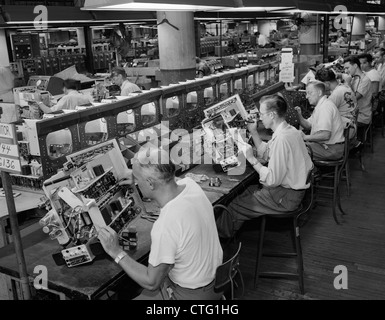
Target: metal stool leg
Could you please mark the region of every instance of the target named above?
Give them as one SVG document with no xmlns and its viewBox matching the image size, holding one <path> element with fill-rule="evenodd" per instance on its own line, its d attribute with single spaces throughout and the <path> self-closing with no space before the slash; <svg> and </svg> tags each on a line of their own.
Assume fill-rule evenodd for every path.
<svg viewBox="0 0 385 320">
<path fill-rule="evenodd" d="M 373 135 L 373 122 L 370 126 L 369 131 L 369 137 L 370 141 L 371 153 L 375 152 L 374 151 Z"/>
<path fill-rule="evenodd" d="M 350 171 L 349 162 L 347 159 L 345 166 L 346 183 L 347 189 L 347 194 L 349 198 L 350 196 L 350 187 L 351 183 L 350 178 Z"/>
<path fill-rule="evenodd" d="M 342 215 L 346 215 L 345 211 L 342 208 L 341 202 L 340 187 L 340 181 L 342 180 L 343 168 L 340 168 L 342 169 L 338 171 L 338 182 L 336 187 L 337 189 L 337 201 L 338 207 Z"/>
<path fill-rule="evenodd" d="M 305 293 L 304 286 L 304 270 L 303 263 L 302 250 L 301 246 L 300 239 L 299 229 L 296 217 L 294 218 L 293 219 L 293 225 L 295 241 L 295 248 L 297 256 L 297 267 L 298 273 L 299 285 L 300 291 L 302 295 Z"/>
<path fill-rule="evenodd" d="M 341 224 L 340 223 L 337 218 L 336 214 L 337 198 L 337 189 L 339 181 L 338 176 L 338 168 L 336 165 L 334 172 L 333 192 L 332 210 L 334 219 L 337 224 Z"/>
<path fill-rule="evenodd" d="M 264 237 L 266 221 L 266 217 L 262 215 L 262 219 L 260 229 L 260 234 L 259 238 L 258 249 L 256 265 L 254 281 L 254 287 L 256 287 L 258 281 L 260 268 L 261 258 L 262 260 L 263 247 Z"/>
<path fill-rule="evenodd" d="M 359 151 L 359 158 L 360 166 L 362 171 L 366 171 L 366 170 L 363 160 L 363 151 Z"/>
<path fill-rule="evenodd" d="M 381 132 L 383 139 L 384 137 L 384 116 L 385 118 L 384 111 L 384 107 L 382 104 L 381 109 Z"/>
</svg>

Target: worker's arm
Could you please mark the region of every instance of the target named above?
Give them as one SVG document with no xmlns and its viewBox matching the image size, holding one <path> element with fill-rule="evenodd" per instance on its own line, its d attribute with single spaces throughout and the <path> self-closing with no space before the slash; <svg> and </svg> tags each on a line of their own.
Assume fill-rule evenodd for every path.
<svg viewBox="0 0 385 320">
<path fill-rule="evenodd" d="M 53 110 L 49 107 L 44 104 L 44 103 L 40 101 L 41 102 L 37 102 L 37 106 L 46 114 L 51 113 L 55 110 Z"/>
<path fill-rule="evenodd" d="M 357 92 L 355 94 L 357 101 L 361 99 L 363 96 L 361 93 Z"/>
<path fill-rule="evenodd" d="M 371 87 L 373 98 L 376 98 L 378 94 L 379 90 L 379 81 L 372 81 L 371 83 Z"/>
<path fill-rule="evenodd" d="M 295 106 L 295 110 L 297 111 L 300 124 L 304 129 L 309 130 L 311 129 L 311 123 L 302 116 L 301 108 L 297 106 L 296 108 Z"/>
<path fill-rule="evenodd" d="M 139 263 L 127 255 L 119 261 L 119 264 L 129 277 L 139 284 L 142 287 L 149 290 L 154 290 L 158 289 L 169 272 L 173 268 L 173 264 L 166 264 L 162 263 L 155 267 L 150 264 L 146 267 L 145 265 Z M 98 237 L 104 249 L 114 260 L 123 250 L 120 248 L 117 233 L 110 227 L 99 228 Z"/>
<path fill-rule="evenodd" d="M 262 143 L 263 142 L 259 135 L 258 131 L 257 130 L 257 122 L 255 121 L 247 126 L 248 129 L 252 137 L 254 144 L 254 146 L 258 149 Z"/>
</svg>

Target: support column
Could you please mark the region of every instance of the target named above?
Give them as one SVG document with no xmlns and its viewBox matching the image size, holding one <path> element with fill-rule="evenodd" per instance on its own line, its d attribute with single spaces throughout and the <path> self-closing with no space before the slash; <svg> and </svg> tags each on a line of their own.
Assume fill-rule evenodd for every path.
<svg viewBox="0 0 385 320">
<path fill-rule="evenodd" d="M 305 17 L 303 13 L 302 16 L 305 20 L 304 24 L 300 28 L 299 34 L 300 50 L 300 55 L 318 55 L 320 51 L 320 20 L 316 14 L 305 13 Z"/>
<path fill-rule="evenodd" d="M 85 47 L 85 40 L 84 29 L 82 28 L 78 28 L 76 29 L 78 45 L 80 47 Z"/>
<path fill-rule="evenodd" d="M 365 35 L 365 29 L 366 19 L 366 15 L 354 15 L 354 19 L 352 28 L 350 28 L 352 31 L 352 41 L 363 39 L 364 39 Z"/>
<path fill-rule="evenodd" d="M 196 50 L 195 46 L 194 19 L 193 12 L 179 12 L 175 11 L 164 12 L 157 12 L 157 22 L 161 23 L 165 18 L 173 25 L 180 29 L 177 30 L 167 23 L 163 23 L 158 26 L 158 30 L 160 65 L 161 76 L 163 85 L 167 85 L 171 83 L 175 83 L 189 79 L 194 79 L 196 74 L 196 63 L 195 56 Z"/>
<path fill-rule="evenodd" d="M 320 23 L 320 15 L 308 13 L 304 13 L 301 15 L 304 20 L 304 22 L 301 26 L 299 31 L 300 53 L 298 62 L 295 70 L 296 82 L 299 83 L 302 79 L 309 71 L 309 66 L 314 66 L 317 61 L 322 62 L 323 58 L 322 54 L 320 52 L 320 36 L 321 32 Z M 328 45 L 326 42 L 326 46 Z"/>
<path fill-rule="evenodd" d="M 383 16 L 379 16 L 378 19 L 379 19 L 378 22 L 378 31 L 381 32 L 381 40 L 382 40 L 385 33 L 385 17 Z"/>
<path fill-rule="evenodd" d="M 86 53 L 86 57 L 85 62 L 87 71 L 93 74 L 95 72 L 93 60 L 93 56 L 92 43 L 93 43 L 92 30 L 89 26 L 85 26 L 84 29 L 85 43 Z"/>
<path fill-rule="evenodd" d="M 258 32 L 259 32 L 267 37 L 269 37 L 270 33 L 270 21 L 268 20 L 258 20 Z"/>
<path fill-rule="evenodd" d="M 323 61 L 324 63 L 328 62 L 328 48 L 329 30 L 329 15 L 325 14 L 324 16 L 323 29 Z"/>
<path fill-rule="evenodd" d="M 195 36 L 195 47 L 196 51 L 195 55 L 198 57 L 202 56 L 201 55 L 201 41 L 200 43 L 201 35 L 201 26 L 200 21 L 196 21 L 194 22 Z"/>
<path fill-rule="evenodd" d="M 9 59 L 7 45 L 6 33 L 4 29 L 0 29 L 0 66 L 8 66 L 10 62 Z"/>
</svg>

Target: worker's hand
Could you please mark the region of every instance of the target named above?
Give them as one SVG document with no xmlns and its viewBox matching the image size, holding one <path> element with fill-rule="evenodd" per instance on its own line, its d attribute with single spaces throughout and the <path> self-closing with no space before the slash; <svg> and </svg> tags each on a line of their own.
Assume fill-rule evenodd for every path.
<svg viewBox="0 0 385 320">
<path fill-rule="evenodd" d="M 119 185 L 132 185 L 134 182 L 133 174 L 131 169 L 125 168 L 125 170 L 121 176 L 121 180 L 119 181 Z"/>
<path fill-rule="evenodd" d="M 105 227 L 97 228 L 98 234 L 98 238 L 100 241 L 106 253 L 112 257 L 114 260 L 116 257 L 122 250 L 119 245 L 118 235 L 117 234 L 111 227 L 107 226 Z"/>
<path fill-rule="evenodd" d="M 28 102 L 29 108 L 30 117 L 33 119 L 39 119 L 40 117 L 40 110 L 41 110 L 39 106 L 36 102 Z"/>
<path fill-rule="evenodd" d="M 245 144 L 245 149 L 244 154 L 246 158 L 249 162 L 251 162 L 255 159 L 254 154 L 253 147 L 249 144 Z"/>
<path fill-rule="evenodd" d="M 34 97 L 34 101 L 37 102 L 35 103 L 42 102 L 41 95 L 39 94 L 35 94 Z"/>
<path fill-rule="evenodd" d="M 252 123 L 248 123 L 247 126 L 248 131 L 252 134 L 258 133 L 257 132 L 258 123 L 257 125 L 257 119 L 250 117 L 248 119 L 249 121 L 253 121 Z"/>
<path fill-rule="evenodd" d="M 344 73 L 342 73 L 342 78 L 343 82 L 349 85 L 350 85 L 351 81 L 352 81 L 352 77 L 348 74 Z"/>
<path fill-rule="evenodd" d="M 302 112 L 301 107 L 297 106 L 293 109 L 295 109 L 299 116 L 302 116 Z"/>
<path fill-rule="evenodd" d="M 251 161 L 255 158 L 254 156 L 253 147 L 249 144 L 245 142 L 237 135 L 236 136 L 235 134 L 234 139 L 237 143 L 237 148 L 238 146 L 239 151 L 243 153 L 245 157 L 249 162 Z"/>
</svg>

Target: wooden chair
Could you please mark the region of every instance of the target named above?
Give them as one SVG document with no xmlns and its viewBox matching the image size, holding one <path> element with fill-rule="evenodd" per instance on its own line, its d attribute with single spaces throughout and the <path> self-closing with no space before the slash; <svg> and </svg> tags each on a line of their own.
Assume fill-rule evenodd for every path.
<svg viewBox="0 0 385 320">
<path fill-rule="evenodd" d="M 230 285 L 230 299 L 234 301 L 234 294 L 235 290 L 234 287 L 239 285 L 238 284 L 235 279 L 238 275 L 239 277 L 242 289 L 242 293 L 240 299 L 244 293 L 244 285 L 243 278 L 241 272 L 239 268 L 239 256 L 241 248 L 241 243 L 239 243 L 238 249 L 234 255 L 228 260 L 219 266 L 217 267 L 215 280 L 214 291 L 217 292 L 223 292 L 222 298 L 225 299 L 224 293 L 225 293 Z"/>
<path fill-rule="evenodd" d="M 339 209 L 344 216 L 345 213 L 342 208 L 340 199 L 339 186 L 342 177 L 342 173 L 346 168 L 346 164 L 348 160 L 349 152 L 349 146 L 350 142 L 349 137 L 349 131 L 353 128 L 348 124 L 344 130 L 344 134 L 345 140 L 343 154 L 341 159 L 337 160 L 318 160 L 314 161 L 315 166 L 320 170 L 320 174 L 316 180 L 316 203 L 321 202 L 329 202 L 319 198 L 323 195 L 327 196 L 330 194 L 326 193 L 318 192 L 325 190 L 326 192 L 331 191 L 332 201 L 332 209 L 333 217 L 336 223 L 340 224 L 336 214 L 336 206 L 338 205 Z M 332 186 L 324 185 L 321 184 L 322 181 L 326 181 L 328 180 L 332 180 Z M 347 177 L 347 185 L 350 186 L 350 178 L 347 170 L 346 169 Z M 322 173 L 322 171 L 329 168 L 333 171 L 325 173 Z"/>
<path fill-rule="evenodd" d="M 371 120 L 370 122 L 365 128 L 364 134 L 362 138 L 363 147 L 362 148 L 358 153 L 357 155 L 359 160 L 361 170 L 366 172 L 365 163 L 364 165 L 365 146 L 369 146 L 372 154 L 374 152 L 373 137 L 373 121 Z"/>
<path fill-rule="evenodd" d="M 214 213 L 215 217 L 215 221 L 216 220 L 223 214 L 229 215 L 230 216 L 233 223 L 232 230 L 234 229 L 234 225 L 235 219 L 233 215 L 228 209 L 225 205 L 219 204 L 213 206 Z M 235 233 L 232 237 L 223 239 L 221 237 L 220 241 L 221 240 L 222 247 L 225 248 L 231 243 L 235 242 L 236 240 L 236 235 Z"/>
</svg>

